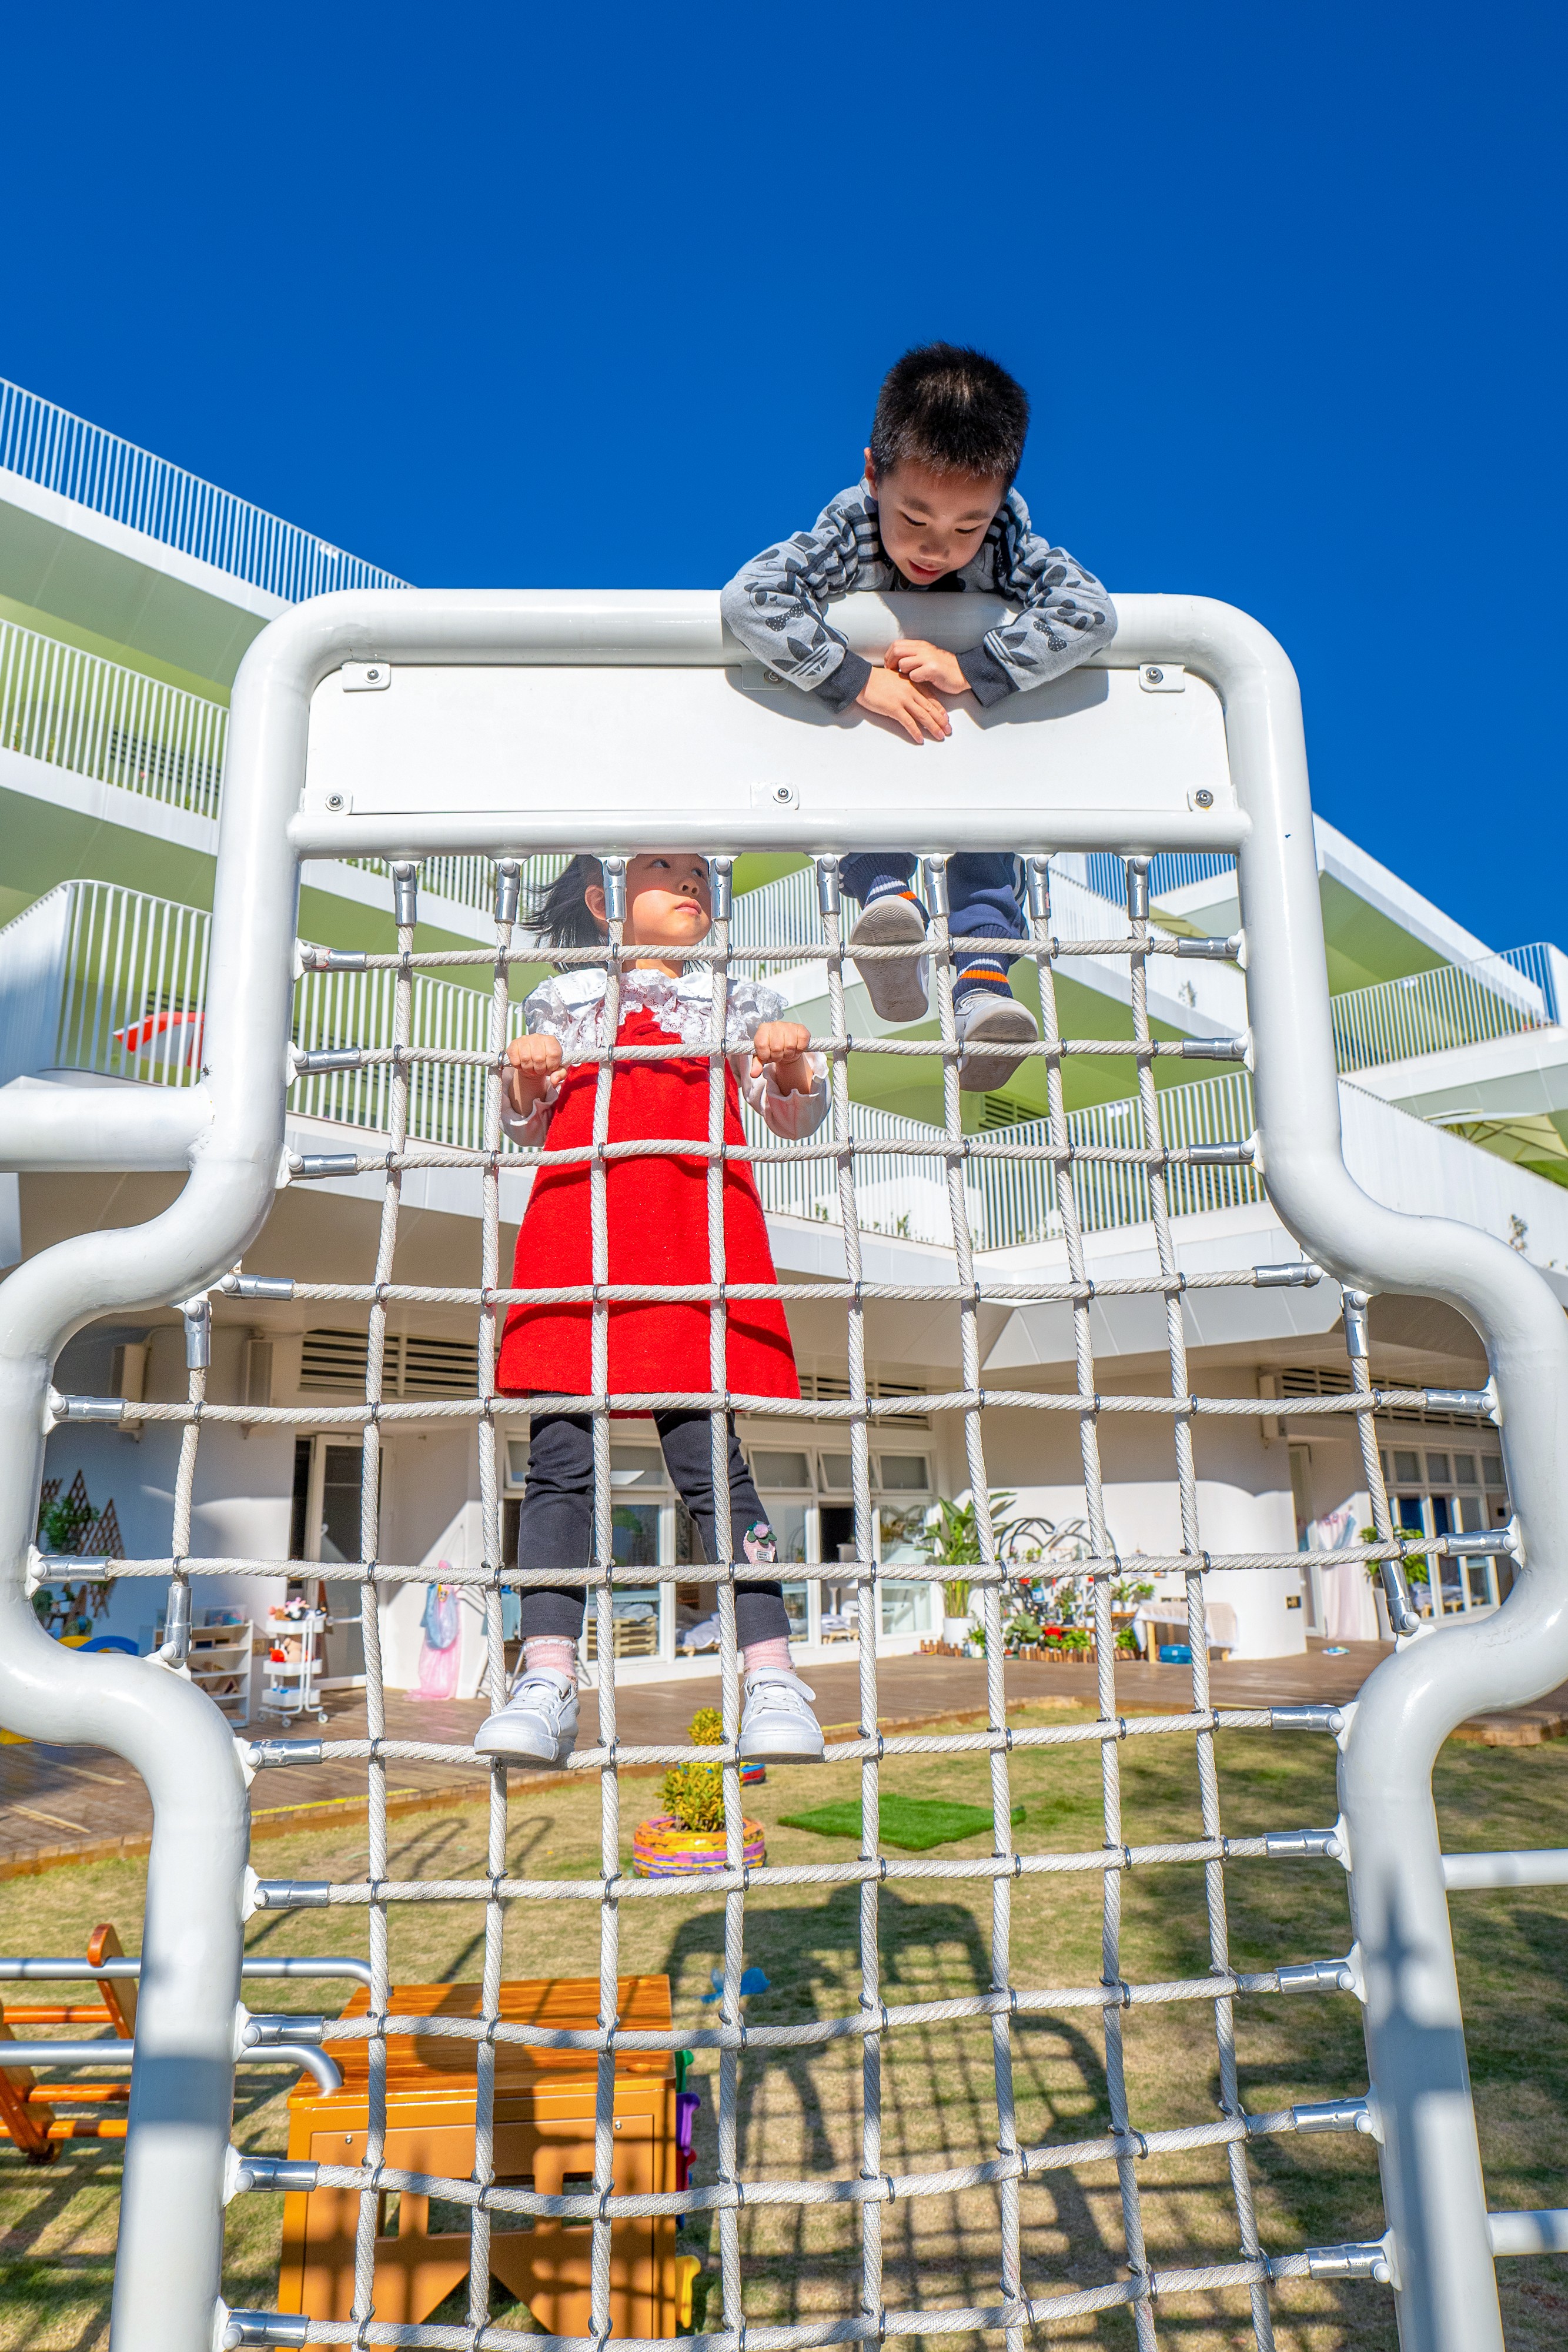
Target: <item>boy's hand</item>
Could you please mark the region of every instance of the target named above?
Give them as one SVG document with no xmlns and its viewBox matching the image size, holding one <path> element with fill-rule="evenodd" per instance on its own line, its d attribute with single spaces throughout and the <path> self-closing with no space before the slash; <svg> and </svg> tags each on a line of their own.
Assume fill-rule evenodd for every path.
<svg viewBox="0 0 1568 2352">
<path fill-rule="evenodd" d="M 968 691 L 968 683 L 955 655 L 923 640 L 898 640 L 889 646 L 883 658 L 886 667 L 915 683 L 944 693 L 954 694 Z"/>
<path fill-rule="evenodd" d="M 926 738 L 941 740 L 951 734 L 951 724 L 945 708 L 919 686 L 890 667 L 873 668 L 856 701 L 868 711 L 893 719 L 917 746 Z"/>
<path fill-rule="evenodd" d="M 809 1054 L 810 1030 L 797 1023 L 780 1021 L 760 1024 L 754 1035 L 751 1076 L 758 1076 L 766 1066 L 771 1066 L 776 1087 L 779 1093 L 810 1093 L 816 1079 Z"/>
<path fill-rule="evenodd" d="M 551 1034 L 526 1034 L 510 1040 L 507 1050 L 507 1076 L 512 1108 L 517 1115 L 526 1118 L 547 1093 L 549 1078 L 562 1066 L 563 1057 L 560 1041 Z"/>
</svg>

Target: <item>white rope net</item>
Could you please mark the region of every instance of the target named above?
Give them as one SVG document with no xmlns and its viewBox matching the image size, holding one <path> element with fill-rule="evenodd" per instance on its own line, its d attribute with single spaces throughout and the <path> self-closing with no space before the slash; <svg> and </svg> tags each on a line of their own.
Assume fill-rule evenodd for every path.
<svg viewBox="0 0 1568 2352">
<path fill-rule="evenodd" d="M 413 892 L 404 882 L 395 955 L 305 958 L 383 975 L 394 996 L 392 1044 L 340 1053 L 336 1065 L 374 1072 L 387 1107 L 387 1145 L 296 1164 L 296 1177 L 378 1171 L 385 1181 L 373 1282 L 331 1285 L 229 1276 L 227 1294 L 357 1303 L 369 1314 L 363 1402 L 309 1410 L 310 1425 L 362 1433 L 361 1559 L 331 1570 L 361 1585 L 368 1738 L 252 1741 L 253 1763 L 363 1762 L 369 1785 L 368 1875 L 356 1883 L 258 1882 L 258 1908 L 324 1904 L 366 1914 L 371 1982 L 367 2016 L 325 2023 L 325 2043 L 368 2042 L 370 2120 L 362 2165 L 319 2168 L 319 2185 L 360 2191 L 353 2318 L 340 2323 L 235 2314 L 229 2340 L 591 2349 L 611 2335 L 612 2236 L 618 2222 L 650 2215 L 715 2215 L 723 2318 L 698 2352 L 786 2352 L 811 2345 L 971 2333 L 1020 2346 L 1024 2329 L 1128 2306 L 1140 2352 L 1154 2352 L 1159 2301 L 1230 2287 L 1247 2292 L 1255 2346 L 1270 2347 L 1270 2282 L 1301 2275 L 1385 2275 L 1377 2244 L 1266 2251 L 1255 2218 L 1249 2144 L 1265 2134 L 1369 2127 L 1354 2094 L 1269 2113 L 1248 2112 L 1239 2083 L 1234 2005 L 1248 1993 L 1353 1990 L 1349 1962 L 1307 1958 L 1250 1974 L 1233 1966 L 1227 1920 L 1226 1863 L 1288 1854 L 1341 1858 L 1332 1830 L 1225 1837 L 1215 1747 L 1227 1729 L 1336 1730 L 1332 1706 L 1217 1709 L 1211 1699 L 1203 1579 L 1210 1570 L 1295 1570 L 1298 1554 L 1205 1550 L 1193 1446 L 1200 1418 L 1277 1413 L 1275 1400 L 1195 1394 L 1189 1376 L 1182 1297 L 1201 1288 L 1317 1281 L 1309 1264 L 1183 1274 L 1171 1204 L 1251 1166 L 1245 1135 L 1197 1145 L 1166 1139 L 1154 1064 L 1184 1048 L 1150 1034 L 1148 963 L 1184 946 L 1149 922 L 1146 864 L 1129 860 L 1126 929 L 1069 939 L 1053 930 L 1045 859 L 1030 859 L 1028 958 L 1038 971 L 1049 1116 L 1026 1131 L 964 1132 L 953 978 L 961 941 L 948 938 L 945 859 L 925 862 L 938 1043 L 850 1034 L 836 860 L 816 860 L 818 937 L 732 944 L 727 863 L 715 861 L 715 925 L 685 961 L 712 969 L 708 1140 L 608 1141 L 614 1070 L 631 1059 L 692 1057 L 692 1045 L 601 1047 L 591 1141 L 592 1286 L 506 1285 L 499 1258 L 501 1169 L 540 1160 L 505 1142 L 499 1112 L 514 964 L 605 967 L 607 1041 L 616 1037 L 624 941 L 615 916 L 605 949 L 549 950 L 516 929 L 517 866 L 498 868 L 496 949 L 414 955 Z M 485 1564 L 442 1573 L 483 1590 L 490 1706 L 507 1698 L 502 1599 L 507 1588 L 582 1583 L 598 1631 L 598 1735 L 570 1767 L 600 1783 L 601 1867 L 597 1878 L 509 1875 L 508 1809 L 519 1775 L 465 1747 L 388 1735 L 380 1610 L 400 1583 L 429 1581 L 429 1565 L 376 1559 L 384 1432 L 451 1418 L 476 1428 Z M 860 1768 L 862 1837 L 858 1856 L 805 1865 L 746 1865 L 737 1740 L 742 1698 L 734 1586 L 758 1571 L 728 1558 L 728 1414 L 751 1411 L 847 1432 L 857 1555 L 831 1572 L 857 1594 L 860 1731 L 827 1753 Z M 957 1417 L 983 1558 L 971 1579 L 986 1631 L 986 1727 L 901 1737 L 878 1733 L 879 1580 L 869 1448 L 879 1422 L 915 1411 Z M 1004 1685 L 1004 1604 L 1011 1570 L 998 1555 L 986 1453 L 987 1412 L 1062 1414 L 1077 1425 L 1088 1554 L 1071 1567 L 1092 1590 L 1096 1719 L 1009 1729 Z M 722 1989 L 711 2022 L 634 2032 L 617 2021 L 623 1906 L 693 1899 L 692 1881 L 625 1874 L 621 1776 L 631 1766 L 722 1760 L 727 1855 L 702 1892 L 723 1905 Z M 500 1431 L 521 1408 L 494 1387 L 500 1322 L 514 1303 L 590 1304 L 593 1395 L 531 1402 L 592 1414 L 594 1559 L 525 1570 L 504 1566 Z M 1122 1713 L 1111 1588 L 1125 1572 L 1106 1524 L 1101 1431 L 1117 1414 L 1168 1425 L 1181 1538 L 1174 1553 L 1138 1559 L 1139 1573 L 1186 1576 L 1191 1704 L 1169 1715 Z M 852 1055 L 941 1055 L 952 1278 L 907 1286 L 864 1277 L 857 1190 L 883 1160 L 933 1155 L 932 1142 L 857 1133 L 851 1121 Z M 732 972 L 807 963 L 825 971 L 831 1118 L 806 1142 L 725 1141 L 727 1005 Z M 628 1744 L 619 1731 L 612 1605 L 617 1586 L 695 1577 L 717 1587 L 724 1747 Z M 615 1565 L 610 1415 L 666 1409 L 709 1412 L 718 1556 L 704 1569 Z M 859 2164 L 840 2177 L 744 2178 L 740 2169 L 740 2070 L 858 2040 L 862 2051 Z M 859 1997 L 846 2013 L 770 2025 L 744 2012 L 747 1897 L 800 1886 L 859 1889 Z M 555 2197 L 495 2182 L 496 2049 L 508 2043 L 597 2053 L 592 2190 Z M 616 2053 L 682 2049 L 717 2054 L 716 2179 L 676 2192 L 630 2196 L 615 2189 Z M 890 2172 L 882 2133 L 884 2064 L 903 2033 L 988 2019 L 994 2115 L 983 2142 L 924 2173 Z M 722 1183 L 728 1160 L 818 1162 L 835 1182 L 845 1280 L 730 1285 L 726 1277 Z M 632 1287 L 610 1282 L 605 1186 L 614 1159 L 662 1150 L 706 1159 L 709 1266 L 706 1285 Z M 846 2315 L 799 2325 L 747 2325 L 742 2212 L 826 2205 L 858 2215 L 859 2276 Z M 878 1914 L 883 1888 L 912 1880 L 990 1883 L 989 1989 L 897 2006 L 885 2000 Z M 994 2196 L 1001 2266 L 991 2300 L 950 2308 L 891 2308 L 883 2285 L 883 2215 L 889 2206 L 973 2190 Z M 472 2042 L 477 2058 L 475 2162 L 470 2179 L 414 2174 L 387 2165 L 387 2036 L 415 2032 Z M 435 2196 L 472 2211 L 468 2319 L 464 2326 L 390 2325 L 374 2317 L 379 2200 L 392 2189 Z M 585 2338 L 544 2338 L 488 2323 L 490 2231 L 497 2214 L 592 2225 L 591 2331 Z M 727 1393 L 726 1324 L 731 1300 L 835 1301 L 847 1324 L 848 1397 L 793 1402 Z M 502 2019 L 503 1929 L 514 1906 L 587 1902 L 600 1913 L 600 2021 L 580 2032 Z M 389 1876 L 388 1769 L 407 1761 L 491 1775 L 485 1874 L 457 1881 Z M 882 1850 L 878 1797 L 884 1759 L 917 1756 L 988 1759 L 993 1853 L 948 1861 Z M 1110 2128 L 1090 2138 L 1035 2146 L 1019 2141 L 1013 2078 L 1019 2021 L 1071 2013 L 1096 2021 Z M 1211 2011 L 1220 2114 L 1211 2124 L 1145 2132 L 1130 2108 L 1123 2038 L 1128 2011 L 1178 2002 Z M 1085 2284 L 1025 2275 L 1020 2218 L 1030 2185 L 1111 2162 L 1119 2189 L 1123 2261 Z M 398 2018 L 389 1929 L 401 1906 L 472 1905 L 484 1948 L 479 2016 Z M 399 1202 L 410 1170 L 476 1168 L 483 1191 L 481 1280 L 467 1289 L 399 1283 Z M 1067 1259 L 1063 1280 L 1016 1281 L 977 1265 L 967 1176 L 1008 1161 L 1046 1171 Z M 705 1391 L 613 1394 L 607 1386 L 609 1307 L 623 1298 L 706 1301 L 711 1385 Z M 1151 2267 L 1140 2187 L 1165 2158 L 1223 2147 L 1235 2220 L 1235 2259 Z M 1128 1871 L 1201 1865 L 1209 1969 L 1186 1980 L 1129 1981 L 1122 1953 L 1123 1888 Z M 1081 1853 L 1019 1851 L 1009 1760 L 1023 1751 L 1082 1743 L 1099 1750 L 1103 1837 Z M 191 1556 L 192 1496 L 202 1429 L 212 1423 L 296 1423 L 298 1409 L 209 1405 L 201 1370 L 183 1405 L 138 1405 L 138 1418 L 183 1424 L 171 1558 L 114 1562 L 115 1573 L 174 1580 L 214 1571 L 309 1578 L 319 1563 Z M 382 1398 L 389 1315 L 422 1306 L 464 1307 L 477 1319 L 478 1392 L 449 1402 Z M 957 1319 L 960 1386 L 941 1393 L 880 1399 L 867 1383 L 866 1308 L 883 1300 L 938 1302 Z M 1059 1900 L 1051 1880 L 1102 1878 L 1099 1974 L 1056 1987 L 1016 1981 L 1011 1940 L 1016 1905 Z M 1071 1308 L 1077 1378 L 1071 1391 L 987 1389 L 982 1381 L 981 1307 L 1046 1301 Z M 1424 1391 L 1372 1390 L 1357 1294 L 1347 1294 L 1352 1391 L 1291 1401 L 1291 1414 L 1354 1417 L 1377 1535 L 1337 1557 L 1380 1561 L 1393 1597 L 1405 1588 L 1372 1420 L 1376 1408 L 1425 1403 Z M 1183 1743 L 1194 1761 L 1201 1836 L 1138 1845 L 1123 1813 L 1122 1752 L 1128 1740 Z M 1110 1295 L 1163 1301 L 1169 1381 L 1152 1394 L 1098 1392 L 1090 1309 Z M 1110 1165 L 1145 1186 L 1153 1270 L 1095 1286 L 1086 1262 L 1080 1198 Z M 490 965 L 487 1036 L 462 1045 L 411 1045 L 412 1012 L 422 970 Z M 1136 1129 L 1090 1143 L 1069 1125 L 1062 1073 L 1069 1055 L 1126 1055 L 1136 1068 Z M 1062 1037 L 1057 976 L 1082 956 L 1125 961 L 1131 1041 Z M 410 1140 L 410 1095 L 432 1072 L 485 1092 L 478 1149 Z"/>
</svg>

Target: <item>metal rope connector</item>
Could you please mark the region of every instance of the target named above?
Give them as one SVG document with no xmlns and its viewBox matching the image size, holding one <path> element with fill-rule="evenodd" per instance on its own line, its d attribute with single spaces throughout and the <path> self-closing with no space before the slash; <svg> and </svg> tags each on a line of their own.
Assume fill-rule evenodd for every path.
<svg viewBox="0 0 1568 2352">
<path fill-rule="evenodd" d="M 409 861 L 400 861 L 392 865 L 391 871 L 393 887 L 394 922 L 400 929 L 415 928 L 417 921 L 418 883 L 418 866 Z"/>
</svg>

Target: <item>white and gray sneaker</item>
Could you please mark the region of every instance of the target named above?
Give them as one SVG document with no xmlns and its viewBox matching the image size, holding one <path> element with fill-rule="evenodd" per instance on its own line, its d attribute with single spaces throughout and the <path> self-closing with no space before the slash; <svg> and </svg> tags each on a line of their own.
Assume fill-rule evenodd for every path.
<svg viewBox="0 0 1568 2352">
<path fill-rule="evenodd" d="M 874 1011 L 884 1020 L 902 1023 L 924 1018 L 928 1009 L 928 957 L 912 953 L 906 958 L 871 961 L 857 966 Z M 925 947 L 927 930 L 926 915 L 917 903 L 901 893 L 889 893 L 873 901 L 862 913 L 847 943 L 852 957 L 865 948 Z"/>
<path fill-rule="evenodd" d="M 824 1736 L 810 1705 L 815 1694 L 798 1675 L 787 1669 L 765 1666 L 747 1675 L 745 1702 L 739 1737 L 739 1752 L 742 1761 L 782 1762 L 819 1762 L 824 1755 Z"/>
<path fill-rule="evenodd" d="M 1036 1020 L 1026 1005 L 1010 994 L 975 988 L 960 999 L 956 1009 L 956 1037 L 964 1050 L 958 1063 L 959 1085 L 964 1091 L 985 1093 L 999 1089 L 1012 1077 L 1026 1057 L 1026 1049 L 1040 1040 Z"/>
<path fill-rule="evenodd" d="M 499 1758 L 507 1762 L 542 1768 L 563 1767 L 572 1754 L 580 1720 L 575 1680 L 553 1670 L 541 1669 L 524 1675 L 504 1706 L 486 1719 L 475 1735 L 473 1744 L 477 1752 Z"/>
</svg>

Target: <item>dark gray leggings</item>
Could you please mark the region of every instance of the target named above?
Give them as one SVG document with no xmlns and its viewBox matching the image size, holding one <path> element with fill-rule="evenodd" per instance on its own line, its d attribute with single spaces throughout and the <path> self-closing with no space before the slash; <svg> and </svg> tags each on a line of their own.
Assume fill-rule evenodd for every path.
<svg viewBox="0 0 1568 2352">
<path fill-rule="evenodd" d="M 518 1567 L 541 1568 L 591 1560 L 593 1480 L 591 1418 L 585 1414 L 545 1414 L 533 1419 L 528 1485 L 519 1517 Z M 706 1555 L 711 1562 L 717 1551 L 712 1486 L 710 1416 L 706 1412 L 669 1411 L 653 1416 L 670 1476 L 700 1532 Z M 773 1534 L 737 1438 L 732 1416 L 728 1432 L 732 1559 L 746 1559 L 747 1536 L 768 1561 L 774 1557 Z M 520 1597 L 521 1636 L 579 1637 L 583 1623 L 584 1588 L 525 1587 Z M 789 1635 L 789 1626 L 779 1581 L 746 1582 L 736 1586 L 737 1632 L 740 1647 Z"/>
</svg>

